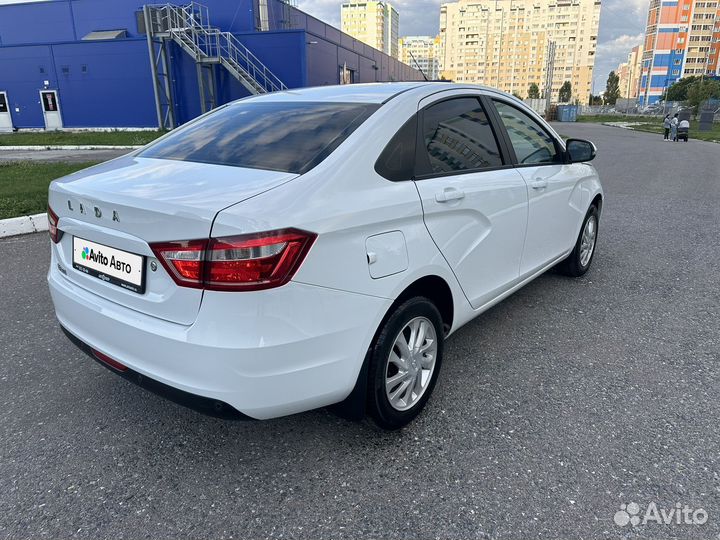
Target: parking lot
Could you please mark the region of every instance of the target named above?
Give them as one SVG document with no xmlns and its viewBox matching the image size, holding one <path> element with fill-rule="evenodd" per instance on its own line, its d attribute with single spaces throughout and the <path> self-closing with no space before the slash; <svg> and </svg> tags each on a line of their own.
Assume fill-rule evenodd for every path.
<svg viewBox="0 0 720 540">
<path fill-rule="evenodd" d="M 717 538 L 720 532 L 720 289 L 720 146 L 708 142 L 664 143 L 659 136 L 590 124 L 557 124 L 560 134 L 593 139 L 600 149 L 596 164 L 607 190 L 598 250 L 591 272 L 577 281 L 550 272 L 460 330 L 448 342 L 440 382 L 425 412 L 409 427 L 397 433 L 384 433 L 368 422 L 351 423 L 322 410 L 266 422 L 226 422 L 201 416 L 141 390 L 94 363 L 66 340 L 54 318 L 45 279 L 49 255 L 47 234 L 0 239 L 0 538 L 423 538 Z M 705 525 L 651 523 L 621 527 L 612 519 L 625 503 L 672 509 L 679 503 L 708 513 Z"/>
</svg>

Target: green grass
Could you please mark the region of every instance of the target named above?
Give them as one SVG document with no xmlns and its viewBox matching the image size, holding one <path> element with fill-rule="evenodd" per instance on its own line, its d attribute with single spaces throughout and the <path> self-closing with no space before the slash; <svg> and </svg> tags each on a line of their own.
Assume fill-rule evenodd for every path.
<svg viewBox="0 0 720 540">
<path fill-rule="evenodd" d="M 76 171 L 96 164 L 96 162 L 76 163 L 19 162 L 18 162 L 0 162 L 0 219 L 29 215 L 45 212 L 47 207 L 47 195 L 49 183 L 53 180 Z"/>
<path fill-rule="evenodd" d="M 0 147 L 4 146 L 27 145 L 38 146 L 61 145 L 119 145 L 126 146 L 145 145 L 166 132 L 160 131 L 120 131 L 98 132 L 71 132 L 57 131 L 55 132 L 24 132 L 4 134 L 0 134 Z"/>
<path fill-rule="evenodd" d="M 596 123 L 617 122 L 625 122 L 637 124 L 629 127 L 633 130 L 657 134 L 661 134 L 664 132 L 662 118 L 641 116 L 630 116 L 604 115 L 602 116 L 582 116 L 578 117 L 578 122 Z M 720 124 L 715 123 L 711 131 L 702 132 L 698 130 L 699 123 L 696 121 L 691 121 L 690 138 L 691 139 L 713 142 L 720 142 Z"/>
</svg>

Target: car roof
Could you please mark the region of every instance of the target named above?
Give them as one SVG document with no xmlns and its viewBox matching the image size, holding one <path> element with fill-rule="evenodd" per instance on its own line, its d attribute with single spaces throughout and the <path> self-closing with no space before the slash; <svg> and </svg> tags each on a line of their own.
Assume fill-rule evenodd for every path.
<svg viewBox="0 0 720 540">
<path fill-rule="evenodd" d="M 372 83 L 328 86 L 294 89 L 257 96 L 253 100 L 272 101 L 312 101 L 358 103 L 369 103 L 382 104 L 401 94 L 413 90 L 419 90 L 419 93 L 428 95 L 439 91 L 457 89 L 466 86 L 447 82 L 420 82 Z M 485 87 L 472 85 L 473 88 L 481 90 L 491 90 Z"/>
</svg>

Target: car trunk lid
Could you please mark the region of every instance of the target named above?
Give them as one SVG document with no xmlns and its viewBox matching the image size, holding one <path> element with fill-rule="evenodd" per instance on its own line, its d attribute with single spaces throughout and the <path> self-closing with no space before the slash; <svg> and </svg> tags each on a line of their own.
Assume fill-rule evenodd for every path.
<svg viewBox="0 0 720 540">
<path fill-rule="evenodd" d="M 189 325 L 195 320 L 202 298 L 202 290 L 178 286 L 156 260 L 149 244 L 160 242 L 205 239 L 209 237 L 214 217 L 223 209 L 281 185 L 295 178 L 297 174 L 226 166 L 136 157 L 131 155 L 84 170 L 53 182 L 50 189 L 49 204 L 59 218 L 59 228 L 64 234 L 57 248 L 58 261 L 66 278 L 88 290 L 116 303 L 152 316 L 180 324 Z M 141 294 L 125 288 L 84 268 L 79 251 L 88 246 L 97 250 L 103 246 L 143 257 L 144 290 Z M 106 255 L 116 253 L 108 249 Z"/>
</svg>

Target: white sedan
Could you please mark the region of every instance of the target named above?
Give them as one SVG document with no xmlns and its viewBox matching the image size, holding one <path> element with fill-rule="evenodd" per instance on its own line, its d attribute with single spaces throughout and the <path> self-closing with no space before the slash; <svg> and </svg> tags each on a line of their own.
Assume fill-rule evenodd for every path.
<svg viewBox="0 0 720 540">
<path fill-rule="evenodd" d="M 266 419 L 336 404 L 346 416 L 361 417 L 367 412 L 383 428 L 396 429 L 410 422 L 428 402 L 441 370 L 444 340 L 463 325 L 555 265 L 571 276 L 581 276 L 591 267 L 604 195 L 592 161 L 596 152 L 592 143 L 580 140 L 563 141 L 538 115 L 512 96 L 488 88 L 445 83 L 395 83 L 292 90 L 236 101 L 199 118 L 133 153 L 52 182 L 48 195 L 52 257 L 48 280 L 58 320 L 68 337 L 100 363 L 130 380 L 182 404 L 215 416 Z"/>
</svg>

